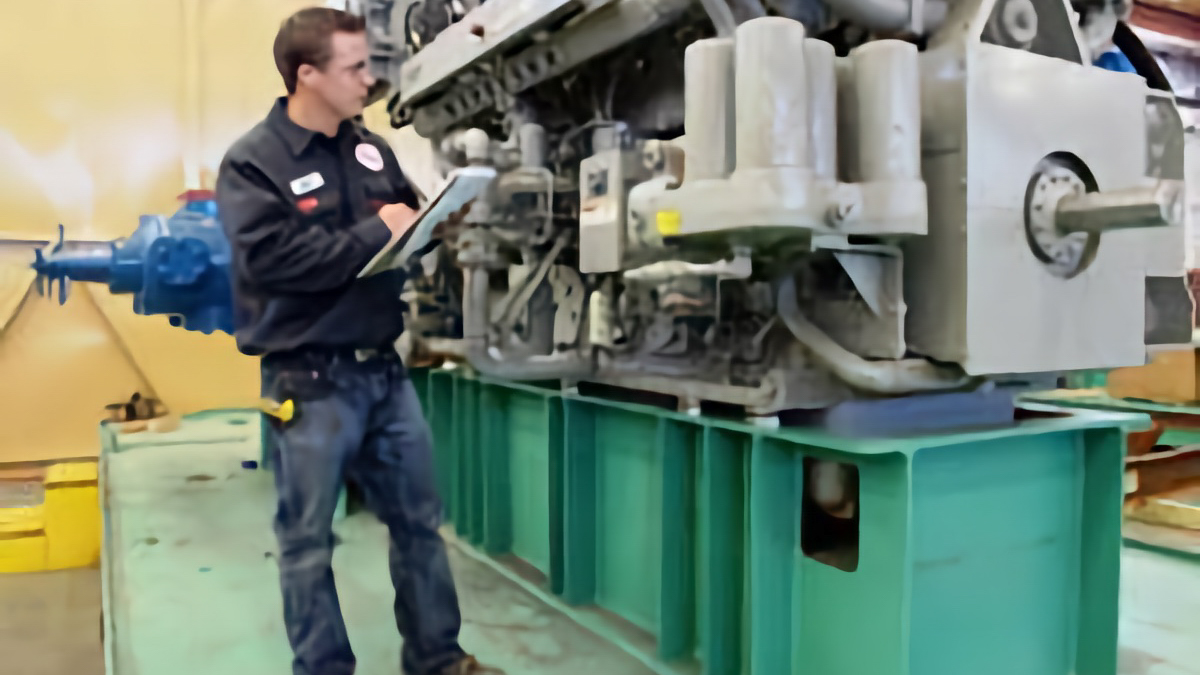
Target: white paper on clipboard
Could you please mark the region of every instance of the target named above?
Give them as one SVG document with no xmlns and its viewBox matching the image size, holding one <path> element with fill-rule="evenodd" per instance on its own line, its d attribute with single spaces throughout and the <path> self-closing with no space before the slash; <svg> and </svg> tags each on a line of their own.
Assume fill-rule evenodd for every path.
<svg viewBox="0 0 1200 675">
<path fill-rule="evenodd" d="M 469 166 L 454 171 L 442 188 L 420 211 L 403 246 L 398 244 L 403 235 L 393 235 L 391 241 L 358 273 L 358 279 L 402 266 L 419 250 L 426 246 L 432 238 L 434 229 L 438 224 L 443 222 L 469 202 L 482 196 L 496 176 L 495 168 L 483 166 Z"/>
</svg>

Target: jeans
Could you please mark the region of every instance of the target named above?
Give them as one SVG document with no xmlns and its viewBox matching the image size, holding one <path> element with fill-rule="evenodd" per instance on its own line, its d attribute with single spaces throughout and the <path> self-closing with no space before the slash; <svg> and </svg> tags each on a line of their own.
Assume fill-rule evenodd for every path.
<svg viewBox="0 0 1200 675">
<path fill-rule="evenodd" d="M 343 621 L 331 567 L 334 542 L 332 523 L 339 495 L 346 479 L 357 485 L 367 505 L 386 526 L 390 534 L 389 567 L 395 592 L 394 615 L 403 643 L 401 668 L 406 675 L 430 675 L 463 657 L 457 638 L 462 620 L 444 542 L 438 533 L 442 506 L 435 487 L 431 435 L 412 384 L 398 358 L 378 358 L 364 362 L 329 355 L 263 359 L 263 395 L 277 401 L 294 400 L 296 415 L 286 423 L 268 417 L 278 501 L 275 525 L 286 630 L 294 654 L 293 675 L 351 675 L 356 663 Z"/>
</svg>

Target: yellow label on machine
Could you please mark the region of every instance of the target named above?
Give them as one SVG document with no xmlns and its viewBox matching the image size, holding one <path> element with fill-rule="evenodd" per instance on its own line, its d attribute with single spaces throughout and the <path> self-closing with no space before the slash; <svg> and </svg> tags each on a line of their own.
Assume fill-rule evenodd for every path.
<svg viewBox="0 0 1200 675">
<path fill-rule="evenodd" d="M 663 236 L 676 236 L 680 234 L 682 230 L 682 220 L 680 211 L 671 210 L 669 211 L 658 211 L 656 214 L 656 224 L 659 234 Z"/>
</svg>

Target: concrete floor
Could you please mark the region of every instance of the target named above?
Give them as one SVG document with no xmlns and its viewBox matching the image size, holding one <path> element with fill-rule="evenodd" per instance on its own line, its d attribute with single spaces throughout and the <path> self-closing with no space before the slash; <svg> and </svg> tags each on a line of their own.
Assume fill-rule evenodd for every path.
<svg viewBox="0 0 1200 675">
<path fill-rule="evenodd" d="M 151 436 L 123 438 L 123 451 L 109 456 L 110 564 L 113 596 L 109 599 L 114 664 L 108 675 L 287 675 L 289 655 L 281 624 L 270 521 L 272 489 L 266 472 L 241 469 L 240 462 L 258 453 L 253 425 L 214 427 L 212 422 L 168 440 Z M 611 644 L 583 628 L 530 593 L 520 580 L 452 547 L 452 562 L 459 585 L 465 620 L 463 646 L 516 675 L 575 672 L 580 675 L 645 675 L 666 670 L 632 656 L 624 643 Z M 0 649 L 5 665 L 0 670 L 27 675 L 90 675 L 104 672 L 98 637 L 99 571 L 79 570 L 61 573 L 0 576 Z M 1120 647 L 1122 675 L 1200 675 L 1200 565 L 1196 561 L 1130 548 L 1124 555 Z M 335 569 L 352 640 L 359 657 L 360 675 L 396 675 L 399 645 L 390 614 L 391 593 L 386 574 L 385 532 L 365 514 L 342 521 L 337 529 L 344 542 L 335 554 Z M 574 614 L 587 624 L 594 616 Z"/>
<path fill-rule="evenodd" d="M 258 456 L 257 426 L 247 425 L 212 434 L 212 425 L 191 425 L 199 436 L 187 438 L 188 427 L 178 433 L 179 446 L 143 445 L 135 438 L 122 439 L 122 451 L 106 456 L 110 516 L 111 606 L 114 666 L 111 675 L 286 675 L 291 658 L 282 625 L 274 540 L 270 526 L 274 493 L 268 472 L 241 468 L 241 461 Z M 461 642 L 466 650 L 514 675 L 573 673 L 580 675 L 648 675 L 655 672 L 630 655 L 575 624 L 487 564 L 452 547 L 452 563 L 464 618 Z M 359 664 L 358 675 L 397 675 L 400 643 L 391 613 L 392 593 L 386 569 L 386 529 L 366 513 L 341 520 L 336 529 L 342 543 L 335 551 L 334 566 L 344 615 Z"/>
<path fill-rule="evenodd" d="M 51 573 L 0 575 L 0 650 L 3 672 L 24 675 L 104 675 L 104 667 L 100 631 L 101 597 L 99 569 L 79 569 Z"/>
<path fill-rule="evenodd" d="M 1121 675 L 1200 675 L 1200 561 L 1134 548 L 1126 548 L 1122 560 L 1122 584 L 1120 640 L 1120 661 Z"/>
<path fill-rule="evenodd" d="M 97 568 L 37 574 L 0 575 L 0 652 L 15 673 L 26 675 L 102 675 L 105 671 L 97 621 L 101 606 L 100 573 Z M 1122 675 L 1194 675 L 1200 672 L 1200 589 L 1200 566 L 1196 562 L 1135 549 L 1126 551 L 1125 558 L 1120 666 Z M 486 595 L 489 576 L 481 566 L 455 550 L 453 565 L 469 599 Z M 582 635 L 570 648 L 594 650 L 600 645 Z M 624 663 L 628 673 L 651 672 L 639 664 Z M 523 612 L 538 613 L 522 601 Z M 475 612 L 473 624 L 479 624 L 477 608 Z"/>
</svg>

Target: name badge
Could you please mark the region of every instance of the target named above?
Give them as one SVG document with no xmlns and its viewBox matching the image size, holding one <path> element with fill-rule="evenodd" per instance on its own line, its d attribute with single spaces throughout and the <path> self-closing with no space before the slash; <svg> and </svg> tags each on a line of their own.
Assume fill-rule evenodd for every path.
<svg viewBox="0 0 1200 675">
<path fill-rule="evenodd" d="M 324 180 L 320 173 L 314 172 L 290 182 L 291 189 L 295 195 L 303 195 L 324 185 Z"/>
<path fill-rule="evenodd" d="M 382 171 L 384 167 L 384 160 L 378 148 L 369 143 L 360 143 L 355 150 L 356 157 L 361 164 L 372 171 Z"/>
</svg>

